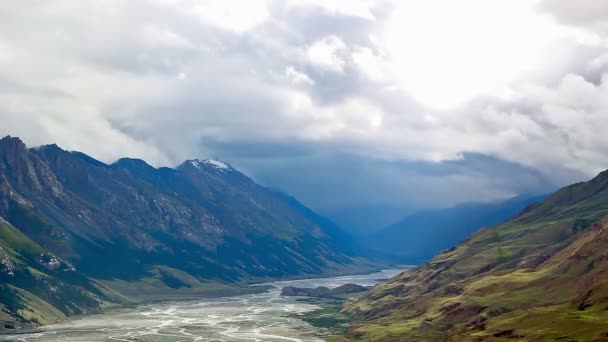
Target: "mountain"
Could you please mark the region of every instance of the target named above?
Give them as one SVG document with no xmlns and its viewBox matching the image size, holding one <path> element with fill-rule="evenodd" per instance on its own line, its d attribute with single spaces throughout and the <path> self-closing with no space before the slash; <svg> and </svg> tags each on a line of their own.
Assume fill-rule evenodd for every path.
<svg viewBox="0 0 608 342">
<path fill-rule="evenodd" d="M 401 205 L 395 204 L 371 204 L 367 205 L 362 205 L 350 206 L 323 211 L 322 213 L 331 219 L 350 233 L 362 237 L 367 237 L 373 231 L 379 228 L 387 226 L 403 218 L 409 211 Z"/>
<path fill-rule="evenodd" d="M 62 316 L 93 311 L 108 303 L 123 300 L 129 288 L 137 296 L 149 290 L 190 288 L 207 282 L 230 283 L 335 271 L 355 262 L 356 248 L 351 238 L 330 221 L 318 215 L 289 196 L 262 187 L 226 163 L 215 160 L 188 160 L 176 168 L 155 168 L 141 160 L 124 158 L 108 165 L 79 152 L 68 152 L 53 144 L 29 150 L 19 138 L 7 137 L 0 140 L 0 216 L 2 269 L 0 273 L 0 300 L 4 316 L 43 323 L 56 320 Z M 128 286 L 129 282 L 137 282 L 139 286 Z"/>
<path fill-rule="evenodd" d="M 608 171 L 604 171 L 590 181 L 569 186 L 560 190 L 540 203 L 531 205 L 510 221 L 496 227 L 481 229 L 459 245 L 441 253 L 424 265 L 404 272 L 387 282 L 377 286 L 364 296 L 345 305 L 344 312 L 354 315 L 357 320 L 347 336 L 335 340 L 392 341 L 497 341 L 507 340 L 530 341 L 608 341 L 608 215 Z"/>
<path fill-rule="evenodd" d="M 45 324 L 55 322 L 63 319 L 68 315 L 74 315 L 98 310 L 103 293 L 95 284 L 76 272 L 71 264 L 60 259 L 34 242 L 2 219 L 0 219 L 0 320 L 6 320 L 17 319 L 38 324 Z"/>
<path fill-rule="evenodd" d="M 418 263 L 428 260 L 438 253 L 459 243 L 472 233 L 483 227 L 492 226 L 503 223 L 514 216 L 529 205 L 545 198 L 547 196 L 518 196 L 503 201 L 487 203 L 466 203 L 449 208 L 433 209 L 417 212 L 408 216 L 402 220 L 385 228 L 376 231 L 362 239 L 363 244 L 372 250 L 381 251 L 387 254 L 391 254 L 402 262 L 409 263 Z"/>
</svg>

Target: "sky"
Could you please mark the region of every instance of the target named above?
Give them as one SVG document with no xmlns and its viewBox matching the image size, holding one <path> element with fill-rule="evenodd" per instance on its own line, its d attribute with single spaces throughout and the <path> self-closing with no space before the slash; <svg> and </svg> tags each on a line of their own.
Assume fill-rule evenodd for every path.
<svg viewBox="0 0 608 342">
<path fill-rule="evenodd" d="M 385 224 L 412 210 L 471 201 L 489 201 L 520 194 L 548 192 L 568 183 L 588 179 L 608 166 L 608 77 L 608 2 L 593 0 L 400 0 L 246 0 L 131 0 L 59 1 L 24 0 L 0 2 L 0 135 L 20 136 L 29 146 L 56 143 L 66 149 L 82 151 L 108 163 L 125 156 L 143 159 L 156 166 L 174 166 L 186 159 L 211 157 L 227 161 L 261 183 L 286 192 L 344 224 L 353 224 L 353 218 Z"/>
</svg>

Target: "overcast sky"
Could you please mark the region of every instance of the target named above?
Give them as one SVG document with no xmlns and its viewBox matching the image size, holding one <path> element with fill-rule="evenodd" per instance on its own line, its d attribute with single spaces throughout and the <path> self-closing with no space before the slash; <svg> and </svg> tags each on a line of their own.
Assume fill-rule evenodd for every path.
<svg viewBox="0 0 608 342">
<path fill-rule="evenodd" d="M 457 0 L 360 0 L 241 0 L 121 0 L 69 1 L 14 0 L 0 2 L 0 134 L 18 136 L 31 146 L 54 142 L 67 149 L 82 151 L 108 163 L 122 156 L 142 158 L 154 165 L 175 166 L 185 159 L 215 157 L 229 162 L 264 184 L 289 192 L 313 207 L 327 213 L 365 207 L 403 209 L 447 205 L 468 200 L 489 200 L 524 193 L 537 193 L 589 177 L 608 167 L 608 59 L 608 2 L 595 0 Z"/>
</svg>

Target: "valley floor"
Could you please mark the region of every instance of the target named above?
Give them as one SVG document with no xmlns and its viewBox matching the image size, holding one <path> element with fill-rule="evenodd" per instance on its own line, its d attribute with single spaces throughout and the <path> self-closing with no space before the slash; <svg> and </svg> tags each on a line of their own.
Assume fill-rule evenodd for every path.
<svg viewBox="0 0 608 342">
<path fill-rule="evenodd" d="M 285 286 L 317 287 L 322 286 L 333 287 L 349 283 L 355 283 L 366 286 L 376 284 L 378 280 L 394 276 L 402 270 L 396 269 L 371 274 L 281 281 L 263 284 L 272 286 L 268 292 L 237 296 L 146 304 L 128 308 L 116 308 L 103 314 L 85 316 L 69 320 L 64 323 L 44 327 L 45 332 L 31 335 L 0 336 L 0 341 L 53 342 L 58 341 L 113 341 L 117 339 L 151 341 L 199 341 L 203 339 L 230 341 L 249 341 L 253 338 L 265 341 L 298 341 L 302 342 L 323 341 L 330 331 L 313 327 L 294 315 L 307 313 L 320 308 L 314 303 L 303 302 L 291 297 L 280 296 L 280 289 Z"/>
<path fill-rule="evenodd" d="M 309 277 L 312 275 L 296 275 L 280 279 L 264 278 L 249 278 L 233 284 L 214 281 L 203 282 L 182 271 L 166 267 L 157 267 L 150 271 L 150 276 L 136 281 L 116 280 L 92 280 L 95 285 L 110 299 L 101 303 L 101 312 L 107 312 L 149 304 L 156 303 L 199 300 L 203 298 L 220 298 L 266 293 L 271 287 L 262 283 L 296 280 Z M 30 324 L 19 326 L 23 329 L 9 330 L 8 332 L 18 333 L 41 326 L 55 324 L 78 317 L 99 314 L 99 311 L 91 311 L 87 313 L 70 317 L 63 314 L 34 296 L 21 289 L 14 288 L 20 295 L 32 299 L 25 303 L 27 312 L 35 317 L 41 317 L 38 321 L 42 323 L 38 325 Z M 362 259 L 352 264 L 328 270 L 313 276 L 323 278 L 373 273 L 383 268 L 381 263 L 374 263 Z M 4 317 L 0 316 L 0 321 L 13 321 L 12 317 L 8 316 Z"/>
</svg>

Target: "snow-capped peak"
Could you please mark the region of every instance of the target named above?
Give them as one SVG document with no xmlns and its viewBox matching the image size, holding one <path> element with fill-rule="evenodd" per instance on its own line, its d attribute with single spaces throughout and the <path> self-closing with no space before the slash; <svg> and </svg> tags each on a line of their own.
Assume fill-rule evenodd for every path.
<svg viewBox="0 0 608 342">
<path fill-rule="evenodd" d="M 233 169 L 226 163 L 218 160 L 213 159 L 197 160 L 199 159 L 190 161 L 193 166 L 199 169 L 200 169 L 206 166 L 211 167 L 218 170 L 223 172 L 228 171 Z"/>
<path fill-rule="evenodd" d="M 227 164 L 223 162 L 217 160 L 211 159 L 207 159 L 203 161 L 205 163 L 213 166 L 219 169 L 230 169 L 230 166 Z"/>
</svg>

